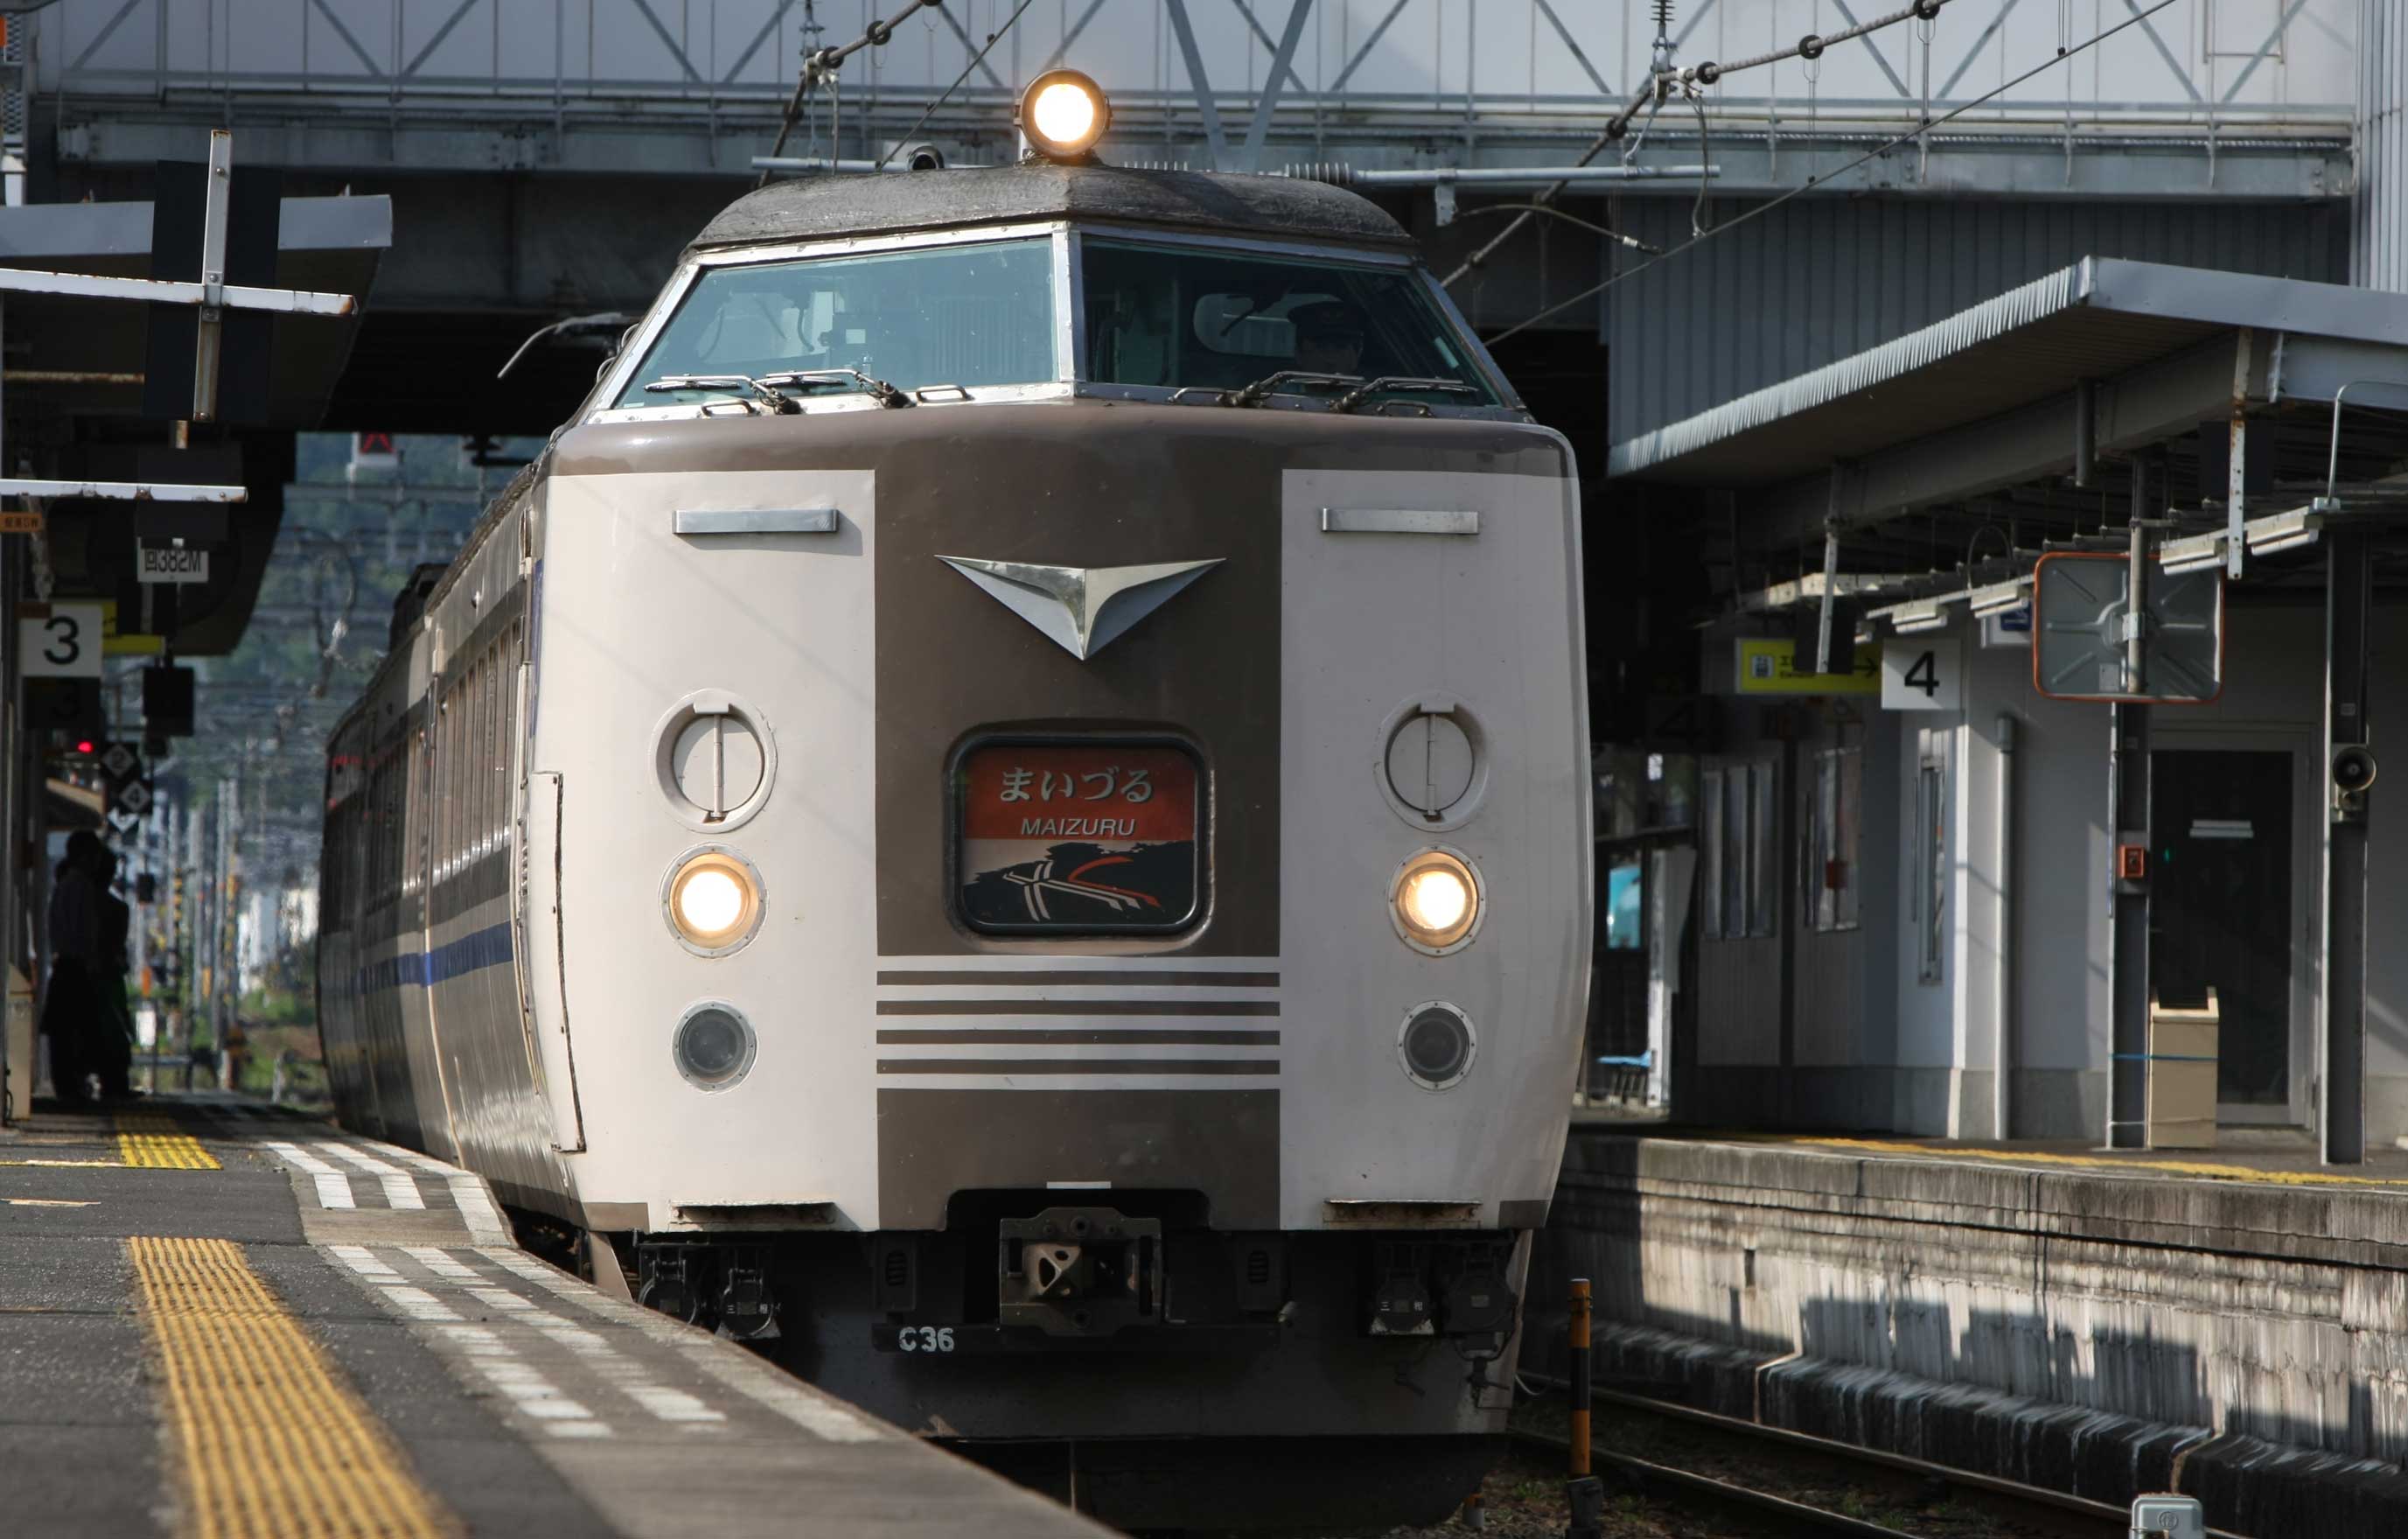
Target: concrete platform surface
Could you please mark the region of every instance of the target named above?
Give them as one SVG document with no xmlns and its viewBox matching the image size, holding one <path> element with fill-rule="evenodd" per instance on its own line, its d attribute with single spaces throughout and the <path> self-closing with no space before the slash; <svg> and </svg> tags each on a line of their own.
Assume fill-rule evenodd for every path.
<svg viewBox="0 0 2408 1539">
<path fill-rule="evenodd" d="M 115 1115 L 49 1112 L 0 1135 L 0 1532 L 51 1536 L 193 1535 L 204 1539 L 598 1535 L 686 1539 L 698 1532 L 1094 1536 L 1109 1531 L 773 1370 L 741 1347 L 608 1295 L 517 1248 L 481 1180 L 439 1161 L 230 1097 L 155 1097 Z"/>
</svg>

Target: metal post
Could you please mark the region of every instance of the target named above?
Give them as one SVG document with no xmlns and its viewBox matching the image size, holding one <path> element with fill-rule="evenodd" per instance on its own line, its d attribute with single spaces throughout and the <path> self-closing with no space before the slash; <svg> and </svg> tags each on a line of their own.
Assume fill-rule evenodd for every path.
<svg viewBox="0 0 2408 1539">
<path fill-rule="evenodd" d="M 1592 1289 L 1589 1278 L 1572 1278 L 1570 1287 L 1569 1348 L 1568 1371 L 1570 1403 L 1568 1498 L 1570 1510 L 1566 1539 L 1598 1539 L 1602 1526 L 1602 1485 L 1591 1473 L 1591 1425 L 1592 1391 L 1591 1332 Z"/>
<path fill-rule="evenodd" d="M 2138 460 L 2133 463 L 2133 511 L 2128 538 L 2128 600 L 2123 621 L 2125 648 L 2124 692 L 2137 695 L 2145 691 L 2146 667 L 2145 643 L 2147 612 L 2146 598 L 2148 559 L 2145 531 L 2142 523 L 2145 494 L 2145 473 Z"/>
<path fill-rule="evenodd" d="M 2106 1142 L 2110 1147 L 2142 1147 L 2146 1141 L 2149 979 L 2149 900 L 2145 869 L 2130 874 L 2120 868 L 2124 850 L 2137 846 L 2144 861 L 2149 845 L 2150 800 L 2149 705 L 2128 701 L 2114 707 L 2109 827 L 2113 832 L 2110 874 L 2112 909 L 2110 1101 Z M 2144 625 L 2148 554 L 2143 522 L 2151 506 L 2146 463 L 2136 458 L 2131 464 L 2128 591 L 2125 626 L 2127 692 L 2138 692 L 2145 687 Z"/>
<path fill-rule="evenodd" d="M 1835 593 L 1838 583 L 1839 540 L 1836 524 L 1827 524 L 1823 570 L 1823 585 L 1818 617 L 1816 648 L 1812 672 L 1821 676 L 1832 672 Z"/>
<path fill-rule="evenodd" d="M 2372 561 L 2365 531 L 2344 526 L 2326 531 L 2328 571 L 2328 792 L 2329 812 L 2326 867 L 2325 1060 L 2323 1079 L 2322 1157 L 2326 1164 L 2360 1164 L 2365 1156 L 2365 1111 L 2368 829 L 2365 786 L 2372 778 L 2372 757 L 2366 755 Z"/>
<path fill-rule="evenodd" d="M 2252 327 L 2239 329 L 2229 419 L 2227 497 L 2227 575 L 2234 581 L 2242 577 L 2244 546 L 2247 424 L 2246 414 L 2251 379 L 2254 335 Z"/>
<path fill-rule="evenodd" d="M 2145 877 L 2128 877 L 2111 868 L 2113 902 L 2111 1100 L 2107 1143 L 2112 1147 L 2140 1147 L 2145 1144 L 2147 1021 L 2149 998 L 2148 888 Z M 2126 702 L 2114 707 L 2114 764 L 2110 818 L 2114 845 L 2147 848 L 2150 812 L 2149 706 Z"/>
<path fill-rule="evenodd" d="M 2074 398 L 2075 402 L 2073 483 L 2077 489 L 2088 489 L 2092 483 L 2096 456 L 2096 381 L 2084 380 L 2077 382 Z"/>
<path fill-rule="evenodd" d="M 22 877 L 18 855 L 23 841 L 18 820 L 22 800 L 22 743 L 24 736 L 14 621 L 0 621 L 0 968 L 13 968 L 19 961 L 23 927 L 18 918 Z M 0 611 L 13 612 L 22 569 L 22 541 L 0 536 Z M 5 1020 L 0 1020 L 0 1123 L 7 1120 L 8 1099 L 5 1092 L 10 1075 L 35 1076 L 38 1064 L 38 1025 L 33 1038 L 29 1062 L 10 1065 L 7 1059 Z"/>
<path fill-rule="evenodd" d="M 1997 775 L 1996 812 L 1997 832 L 1997 890 L 1999 939 L 1993 987 L 1994 1051 L 1993 1137 L 2003 1143 L 2012 1138 L 2012 1076 L 2015 1063 L 2014 970 L 2017 960 L 2014 878 L 2015 856 L 2015 776 L 2018 719 L 2013 712 L 2001 712 L 1996 719 Z"/>
</svg>

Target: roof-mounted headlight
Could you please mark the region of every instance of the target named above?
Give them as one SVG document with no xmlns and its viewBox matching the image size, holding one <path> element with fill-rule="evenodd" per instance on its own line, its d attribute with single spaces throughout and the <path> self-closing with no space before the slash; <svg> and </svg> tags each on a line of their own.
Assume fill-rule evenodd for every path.
<svg viewBox="0 0 2408 1539">
<path fill-rule="evenodd" d="M 1061 163 L 1085 160 L 1111 123 L 1111 109 L 1107 98 L 1093 79 L 1077 70 L 1056 69 L 1040 74 L 1024 92 L 1018 109 L 1018 125 L 1031 147 L 1045 157 Z"/>
</svg>

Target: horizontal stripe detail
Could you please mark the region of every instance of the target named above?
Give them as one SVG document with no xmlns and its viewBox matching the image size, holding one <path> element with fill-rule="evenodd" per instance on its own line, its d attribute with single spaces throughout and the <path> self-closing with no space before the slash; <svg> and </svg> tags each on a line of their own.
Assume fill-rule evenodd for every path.
<svg viewBox="0 0 2408 1539">
<path fill-rule="evenodd" d="M 1120 971 L 1156 972 L 1197 971 L 1217 973 L 1273 971 L 1281 965 L 1279 956 L 1220 957 L 1190 955 L 1153 956 L 1122 953 L 1095 955 L 977 953 L 942 955 L 886 955 L 877 960 L 890 969 L 959 973 L 993 971 L 1021 975 L 1051 971 L 1088 973 Z"/>
<path fill-rule="evenodd" d="M 932 985 L 1058 986 L 1100 985 L 1242 987 L 1272 988 L 1280 985 L 1279 972 L 1235 972 L 1172 971 L 880 971 L 876 981 L 882 985 Z"/>
<path fill-rule="evenodd" d="M 1042 1058 L 882 1058 L 876 1061 L 879 1074 L 952 1074 L 982 1076 L 1095 1074 L 1202 1075 L 1238 1074 L 1261 1075 L 1277 1072 L 1276 1059 L 1158 1058 L 1106 1059 Z"/>
<path fill-rule="evenodd" d="M 1125 1045 L 1149 1044 L 1180 1045 L 1278 1045 L 1281 1034 L 1276 1029 L 1248 1029 L 1009 1028 L 892 1028 L 876 1032 L 878 1044 L 991 1044 Z"/>
<path fill-rule="evenodd" d="M 358 988 L 364 994 L 407 985 L 427 987 L 494 966 L 511 963 L 515 955 L 510 923 L 507 921 L 467 934 L 424 953 L 408 952 L 366 965 L 359 971 Z"/>
<path fill-rule="evenodd" d="M 1277 1016 L 1281 1010 L 1276 1000 L 878 1000 L 875 1009 L 880 1015 L 966 1015 L 987 1014 L 1041 1015 L 1203 1015 Z"/>
</svg>

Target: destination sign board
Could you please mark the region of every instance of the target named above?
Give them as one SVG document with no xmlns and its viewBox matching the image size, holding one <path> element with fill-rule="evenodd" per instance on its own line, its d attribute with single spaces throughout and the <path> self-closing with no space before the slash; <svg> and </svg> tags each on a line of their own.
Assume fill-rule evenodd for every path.
<svg viewBox="0 0 2408 1539">
<path fill-rule="evenodd" d="M 1200 909 L 1197 769 L 1187 751 L 1166 743 L 1052 742 L 984 744 L 963 756 L 956 772 L 962 913 L 973 928 L 1009 933 L 1092 933 L 1176 930 L 1190 924 Z"/>
</svg>

